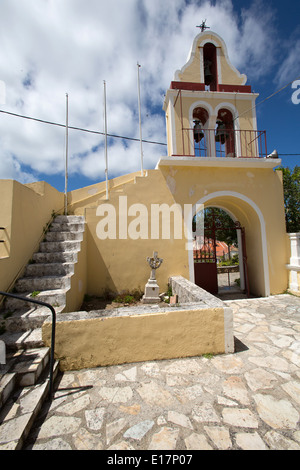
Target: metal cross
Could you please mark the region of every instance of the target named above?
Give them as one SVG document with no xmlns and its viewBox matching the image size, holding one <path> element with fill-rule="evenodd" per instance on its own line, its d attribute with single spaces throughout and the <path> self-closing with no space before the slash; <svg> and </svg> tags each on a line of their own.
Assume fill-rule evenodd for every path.
<svg viewBox="0 0 300 470">
<path fill-rule="evenodd" d="M 206 20 L 202 21 L 201 25 L 195 26 L 201 29 L 201 33 L 202 32 L 206 29 L 210 29 L 210 27 L 206 26 Z"/>
</svg>

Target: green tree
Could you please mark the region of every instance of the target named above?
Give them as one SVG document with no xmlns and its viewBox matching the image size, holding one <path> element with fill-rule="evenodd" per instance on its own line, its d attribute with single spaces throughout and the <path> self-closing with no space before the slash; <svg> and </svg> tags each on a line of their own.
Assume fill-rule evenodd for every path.
<svg viewBox="0 0 300 470">
<path fill-rule="evenodd" d="M 196 224 L 200 223 L 204 224 L 205 232 L 205 236 L 209 238 L 214 238 L 214 232 L 216 240 L 225 242 L 229 248 L 229 257 L 230 255 L 230 247 L 233 245 L 237 245 L 237 232 L 233 221 L 229 215 L 223 210 L 218 208 L 207 208 L 202 211 L 194 216 L 193 223 L 193 230 L 195 230 Z"/>
<path fill-rule="evenodd" d="M 288 166 L 287 168 L 281 167 L 278 169 L 282 171 L 283 179 L 284 201 L 285 211 L 286 229 L 288 233 L 299 232 L 300 230 L 300 167 L 296 165 L 292 171 Z"/>
</svg>

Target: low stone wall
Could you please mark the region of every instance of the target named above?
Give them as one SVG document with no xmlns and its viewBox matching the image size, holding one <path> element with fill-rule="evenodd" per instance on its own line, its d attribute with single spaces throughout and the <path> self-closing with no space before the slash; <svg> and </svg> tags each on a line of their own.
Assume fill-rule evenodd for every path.
<svg viewBox="0 0 300 470">
<path fill-rule="evenodd" d="M 178 295 L 178 303 L 186 303 L 197 302 L 203 305 L 210 307 L 224 307 L 224 303 L 219 299 L 195 284 L 181 276 L 175 276 L 169 278 L 169 285 L 171 286 L 173 295 Z"/>
<path fill-rule="evenodd" d="M 55 356 L 60 362 L 61 370 L 71 370 L 134 362 L 197 356 L 209 353 L 212 354 L 229 353 L 234 351 L 232 319 L 232 311 L 220 300 L 181 277 L 173 277 L 172 281 L 175 289 L 179 290 L 180 304 L 174 306 L 168 305 L 161 307 L 157 305 L 145 305 L 137 307 L 128 307 L 90 312 L 82 312 L 57 314 Z M 51 321 L 46 321 L 43 326 L 42 331 L 43 340 L 48 347 L 51 343 Z"/>
<path fill-rule="evenodd" d="M 230 266 L 218 266 L 217 269 L 217 273 L 219 274 L 228 273 L 232 273 L 239 272 L 240 268 L 239 269 L 239 265 L 232 265 Z"/>
</svg>

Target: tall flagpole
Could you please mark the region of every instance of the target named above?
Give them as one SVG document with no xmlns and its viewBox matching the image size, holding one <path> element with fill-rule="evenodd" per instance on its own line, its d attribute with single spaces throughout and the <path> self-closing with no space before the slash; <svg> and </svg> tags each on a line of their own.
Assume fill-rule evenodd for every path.
<svg viewBox="0 0 300 470">
<path fill-rule="evenodd" d="M 67 214 L 67 197 L 68 177 L 68 95 L 66 92 L 66 138 L 65 157 L 65 209 L 64 211 L 66 216 Z"/>
<path fill-rule="evenodd" d="M 139 116 L 139 121 L 140 139 L 140 143 L 141 161 L 141 176 L 143 176 L 143 155 L 142 138 L 142 134 L 141 115 L 141 106 L 140 91 L 140 87 L 139 68 L 141 67 L 138 62 L 137 64 L 137 68 L 138 82 L 138 98 Z"/>
<path fill-rule="evenodd" d="M 108 192 L 108 169 L 107 150 L 107 120 L 106 101 L 106 83 L 104 80 L 104 115 L 105 135 L 105 165 L 106 185 L 106 197 L 107 201 L 109 197 Z"/>
</svg>

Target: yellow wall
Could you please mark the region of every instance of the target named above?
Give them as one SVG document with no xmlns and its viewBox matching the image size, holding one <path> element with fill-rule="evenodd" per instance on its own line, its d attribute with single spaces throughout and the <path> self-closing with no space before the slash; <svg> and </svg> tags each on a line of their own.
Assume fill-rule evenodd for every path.
<svg viewBox="0 0 300 470">
<path fill-rule="evenodd" d="M 68 212 L 77 215 L 83 215 L 85 208 L 89 207 L 93 207 L 98 200 L 106 197 L 106 182 L 102 181 L 93 185 L 75 190 L 68 193 Z M 135 178 L 141 175 L 141 172 L 136 172 L 130 174 L 122 175 L 108 181 L 108 189 L 113 190 L 117 189 L 127 183 L 133 182 Z"/>
<path fill-rule="evenodd" d="M 85 213 L 87 225 L 87 250 L 88 294 L 101 295 L 106 292 L 121 292 L 127 290 L 131 291 L 136 289 L 143 291 L 150 274 L 150 268 L 145 258 L 152 256 L 154 251 L 158 251 L 158 256 L 164 260 L 161 266 L 157 271 L 157 279 L 162 290 L 167 290 L 168 276 L 180 274 L 188 278 L 188 257 L 184 245 L 185 241 L 172 238 L 168 240 L 151 240 L 151 204 L 160 204 L 165 203 L 171 206 L 175 202 L 171 193 L 165 183 L 163 176 L 160 171 L 151 170 L 148 177 L 138 178 L 136 182 L 126 186 L 126 192 L 110 192 L 109 201 L 102 200 L 93 208 L 86 209 Z M 119 196 L 127 196 L 127 204 L 128 208 L 137 203 L 144 204 L 148 212 L 148 231 L 149 239 L 132 239 L 128 235 L 127 239 L 119 239 Z M 117 239 L 100 240 L 97 236 L 97 225 L 103 218 L 96 215 L 98 205 L 108 202 L 116 209 L 117 219 Z M 139 212 L 134 216 L 128 216 L 128 226 L 130 231 L 130 223 L 138 218 Z"/>
<path fill-rule="evenodd" d="M 151 204 L 166 204 L 170 207 L 176 203 L 183 208 L 185 204 L 194 205 L 205 198 L 205 207 L 213 206 L 220 207 L 226 210 L 245 227 L 250 289 L 253 294 L 260 295 L 280 293 L 287 289 L 288 281 L 288 274 L 285 266 L 288 255 L 286 241 L 281 173 L 271 169 L 249 168 L 192 167 L 181 166 L 175 167 L 162 165 L 159 170 L 150 170 L 146 178 L 138 178 L 136 184 L 128 184 L 123 192 L 112 190 L 108 201 L 100 200 L 93 208 L 89 207 L 85 212 L 87 227 L 87 293 L 93 295 L 102 295 L 107 292 L 117 292 L 138 290 L 142 291 L 151 273 L 146 258 L 158 250 L 158 256 L 164 260 L 156 274 L 161 291 L 166 290 L 168 278 L 178 274 L 190 280 L 190 267 L 189 254 L 186 246 L 187 238 L 174 239 L 173 219 L 171 215 L 171 240 L 163 239 L 157 240 L 151 239 Z M 142 203 L 146 207 L 148 216 L 148 239 L 131 239 L 129 234 L 126 239 L 119 239 L 119 197 L 127 197 L 127 209 L 137 203 Z M 100 240 L 97 235 L 97 224 L 105 217 L 97 215 L 97 206 L 107 203 L 115 207 L 117 224 L 116 239 Z M 139 212 L 128 217 L 127 228 L 139 218 Z"/>
<path fill-rule="evenodd" d="M 0 192 L 1 208 L 0 206 L 1 214 L 1 219 L 0 226 L 4 228 L 0 232 L 0 239 L 5 241 L 4 243 L 0 243 L 0 260 L 9 257 L 11 247 L 11 243 L 12 215 L 13 193 L 14 183 L 12 180 L 2 180 L 0 183 Z M 3 266 L 3 260 L 2 263 Z M 0 274 L 1 277 L 1 271 Z"/>
<path fill-rule="evenodd" d="M 53 211 L 60 211 L 63 207 L 63 194 L 59 192 L 45 182 L 41 182 L 25 185 L 12 180 L 0 180 L 0 197 L 1 201 L 0 212 L 0 225 L 5 227 L 4 237 L 5 243 L 1 244 L 0 271 L 0 290 L 5 291 L 10 288 L 15 279 L 22 271 L 34 253 L 38 249 L 39 241 L 41 241 L 43 236 L 43 229 L 51 219 L 51 215 Z M 3 237 L 3 230 L 1 234 Z"/>
<path fill-rule="evenodd" d="M 206 197 L 205 207 L 214 206 L 221 207 L 233 214 L 245 228 L 250 282 L 250 287 L 253 293 L 260 295 L 266 294 L 262 264 L 262 237 L 260 220 L 256 211 L 245 198 L 247 198 L 258 207 L 265 224 L 266 233 L 267 253 L 270 282 L 270 293 L 281 293 L 286 289 L 288 278 L 285 266 L 288 254 L 286 247 L 286 237 L 282 185 L 280 172 L 275 172 L 271 169 L 246 168 L 199 167 L 167 166 L 161 168 L 167 182 L 172 185 L 174 198 L 177 202 L 195 204 Z M 226 195 L 210 197 L 210 193 L 225 192 Z M 229 193 L 235 193 L 234 197 Z"/>
<path fill-rule="evenodd" d="M 58 321 L 56 327 L 56 341 L 55 352 L 60 361 L 60 369 L 69 370 L 151 360 L 167 359 L 177 357 L 195 356 L 207 353 L 217 354 L 225 352 L 224 322 L 224 308 L 209 308 L 198 310 L 183 310 L 158 313 L 127 316 Z M 51 345 L 51 322 L 43 324 L 43 339 L 46 345 Z"/>
</svg>

